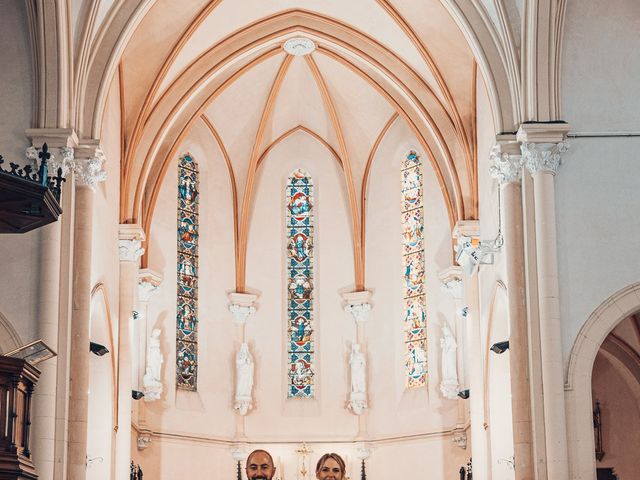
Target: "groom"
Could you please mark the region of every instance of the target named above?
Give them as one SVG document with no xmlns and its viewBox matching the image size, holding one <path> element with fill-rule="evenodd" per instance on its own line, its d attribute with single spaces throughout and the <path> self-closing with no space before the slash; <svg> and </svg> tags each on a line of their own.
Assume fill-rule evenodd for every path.
<svg viewBox="0 0 640 480">
<path fill-rule="evenodd" d="M 275 469 L 273 459 L 267 451 L 259 449 L 254 451 L 247 457 L 246 468 L 246 472 L 248 480 L 272 480 L 275 473 Z"/>
</svg>

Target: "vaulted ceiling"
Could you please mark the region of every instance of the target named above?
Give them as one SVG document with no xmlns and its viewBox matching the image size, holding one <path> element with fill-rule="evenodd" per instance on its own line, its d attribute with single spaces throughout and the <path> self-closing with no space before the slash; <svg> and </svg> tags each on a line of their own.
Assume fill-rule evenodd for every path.
<svg viewBox="0 0 640 480">
<path fill-rule="evenodd" d="M 476 218 L 478 209 L 475 125 L 476 88 L 479 74 L 473 54 L 451 14 L 440 1 L 380 0 L 275 0 L 271 1 L 191 0 L 187 1 L 157 0 L 145 14 L 128 43 L 118 66 L 121 108 L 124 113 L 121 210 L 121 220 L 149 224 L 164 174 L 191 128 L 198 123 L 206 125 L 226 158 L 235 183 L 241 251 L 255 176 L 262 160 L 276 144 L 294 135 L 308 135 L 323 144 L 343 169 L 352 214 L 353 232 L 361 231 L 363 200 L 371 160 L 379 144 L 394 122 L 405 122 L 436 173 L 452 227 L 457 220 Z M 292 37 L 305 37 L 315 42 L 315 52 L 305 56 L 289 56 L 281 46 Z M 361 238 L 354 238 L 356 263 Z"/>
</svg>

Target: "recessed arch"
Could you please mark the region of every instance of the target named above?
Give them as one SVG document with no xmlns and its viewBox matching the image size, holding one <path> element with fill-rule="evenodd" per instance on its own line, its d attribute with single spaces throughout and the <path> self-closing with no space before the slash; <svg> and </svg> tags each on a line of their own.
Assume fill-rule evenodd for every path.
<svg viewBox="0 0 640 480">
<path fill-rule="evenodd" d="M 567 419 L 568 442 L 574 446 L 569 452 L 569 465 L 572 478 L 593 478 L 596 466 L 592 416 L 592 375 L 595 358 L 601 346 L 611 331 L 624 319 L 635 312 L 640 311 L 640 281 L 618 291 L 602 302 L 590 315 L 578 334 L 571 351 L 566 371 L 565 396 Z"/>
<path fill-rule="evenodd" d="M 0 311 L 0 354 L 14 350 L 24 345 L 24 343 L 12 323 Z"/>
</svg>

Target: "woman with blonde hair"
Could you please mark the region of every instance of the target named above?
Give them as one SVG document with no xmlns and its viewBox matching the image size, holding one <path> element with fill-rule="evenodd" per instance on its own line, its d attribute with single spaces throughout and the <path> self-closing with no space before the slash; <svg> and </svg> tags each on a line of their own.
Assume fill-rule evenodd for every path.
<svg viewBox="0 0 640 480">
<path fill-rule="evenodd" d="M 316 478 L 319 480 L 344 480 L 346 472 L 346 466 L 344 461 L 337 453 L 327 453 L 322 456 L 317 463 L 316 470 Z"/>
</svg>

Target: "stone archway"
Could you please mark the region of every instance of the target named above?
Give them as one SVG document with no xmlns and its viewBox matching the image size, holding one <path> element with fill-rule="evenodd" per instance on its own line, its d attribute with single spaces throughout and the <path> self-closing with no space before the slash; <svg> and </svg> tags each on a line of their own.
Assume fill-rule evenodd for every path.
<svg viewBox="0 0 640 480">
<path fill-rule="evenodd" d="M 614 327 L 627 317 L 640 309 L 640 282 L 628 286 L 610 296 L 593 311 L 581 329 L 572 349 L 566 374 L 565 393 L 565 400 L 567 416 L 567 436 L 569 447 L 569 456 L 570 478 L 577 480 L 593 480 L 595 476 L 595 449 L 593 431 L 592 408 L 592 374 L 595 358 L 602 344 Z"/>
</svg>

